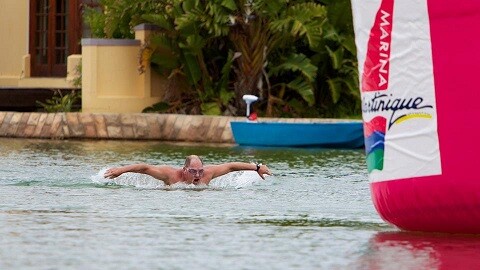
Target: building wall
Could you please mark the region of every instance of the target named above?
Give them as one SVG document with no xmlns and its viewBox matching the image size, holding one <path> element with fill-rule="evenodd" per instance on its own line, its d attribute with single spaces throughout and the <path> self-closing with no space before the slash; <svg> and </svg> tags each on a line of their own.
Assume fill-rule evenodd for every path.
<svg viewBox="0 0 480 270">
<path fill-rule="evenodd" d="M 75 68 L 81 61 L 81 55 L 69 55 L 67 62 L 67 78 L 58 78 L 30 77 L 29 31 L 30 0 L 0 0 L 0 88 L 76 88 L 72 81 L 75 75 Z"/>
<path fill-rule="evenodd" d="M 1 0 L 0 3 L 0 87 L 5 86 L 15 86 L 18 84 L 18 80 L 23 76 L 23 59 L 24 55 L 28 54 L 29 14 L 29 0 Z"/>
<path fill-rule="evenodd" d="M 30 0 L 0 0 L 0 89 L 48 89 L 69 89 L 78 87 L 73 84 L 73 80 L 79 76 L 76 69 L 83 61 L 82 74 L 82 107 L 85 112 L 115 112 L 126 113 L 141 112 L 144 108 L 161 101 L 166 90 L 166 79 L 152 73 L 148 67 L 144 74 L 139 75 L 137 70 L 140 45 L 148 35 L 149 30 L 141 27 L 135 30 L 139 33 L 138 40 L 119 41 L 128 43 L 135 42 L 134 46 L 125 46 L 89 44 L 84 48 L 83 55 L 69 55 L 67 61 L 67 77 L 30 77 L 30 71 L 31 57 L 29 53 L 29 42 Z"/>
<path fill-rule="evenodd" d="M 90 113 L 105 113 L 109 112 L 122 113 L 139 113 L 145 108 L 160 101 L 162 97 L 153 91 L 151 83 L 152 73 L 150 72 L 139 74 L 137 69 L 138 63 L 138 55 L 140 48 L 141 40 L 107 39 L 82 39 L 82 111 Z"/>
</svg>

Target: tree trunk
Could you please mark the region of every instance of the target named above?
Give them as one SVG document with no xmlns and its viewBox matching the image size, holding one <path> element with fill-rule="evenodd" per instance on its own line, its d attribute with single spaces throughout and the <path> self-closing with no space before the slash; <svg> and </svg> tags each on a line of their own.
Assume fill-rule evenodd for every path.
<svg viewBox="0 0 480 270">
<path fill-rule="evenodd" d="M 257 19 L 249 22 L 250 23 L 240 23 L 234 27 L 230 33 L 230 38 L 236 49 L 241 55 L 237 60 L 237 64 L 235 70 L 235 74 L 236 78 L 234 83 L 235 99 L 235 103 L 238 109 L 239 107 L 238 114 L 243 115 L 246 110 L 246 105 L 242 98 L 246 94 L 256 95 L 260 98 L 263 98 L 263 92 L 261 80 L 262 80 L 262 73 L 266 58 L 266 46 L 268 38 L 268 30 L 261 20 Z"/>
</svg>

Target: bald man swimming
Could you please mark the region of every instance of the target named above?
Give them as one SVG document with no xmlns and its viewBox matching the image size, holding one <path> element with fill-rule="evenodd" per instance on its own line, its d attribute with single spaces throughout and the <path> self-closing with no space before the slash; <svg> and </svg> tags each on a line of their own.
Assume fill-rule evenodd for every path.
<svg viewBox="0 0 480 270">
<path fill-rule="evenodd" d="M 140 173 L 149 175 L 157 179 L 162 181 L 167 185 L 171 185 L 177 183 L 181 183 L 199 185 L 208 185 L 212 179 L 226 174 L 232 172 L 246 170 L 256 171 L 263 180 L 265 175 L 272 175 L 269 169 L 266 165 L 240 162 L 232 162 L 215 165 L 210 165 L 204 166 L 201 158 L 196 155 L 191 155 L 186 158 L 183 168 L 177 168 L 165 165 L 157 166 L 145 164 L 136 164 L 113 168 L 109 169 L 105 172 L 104 177 L 112 179 L 117 177 L 124 173 L 129 172 Z"/>
</svg>

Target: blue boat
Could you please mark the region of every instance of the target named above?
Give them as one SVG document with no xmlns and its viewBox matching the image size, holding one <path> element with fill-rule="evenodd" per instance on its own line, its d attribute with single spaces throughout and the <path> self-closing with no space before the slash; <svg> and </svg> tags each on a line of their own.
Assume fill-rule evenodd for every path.
<svg viewBox="0 0 480 270">
<path fill-rule="evenodd" d="M 363 122 L 354 120 L 348 121 L 334 121 L 316 122 L 276 122 L 264 121 L 260 122 L 248 121 L 232 121 L 230 122 L 233 135 L 236 143 L 242 146 L 256 146 L 279 147 L 320 147 L 343 148 L 359 148 L 364 145 L 363 126 Z"/>
</svg>

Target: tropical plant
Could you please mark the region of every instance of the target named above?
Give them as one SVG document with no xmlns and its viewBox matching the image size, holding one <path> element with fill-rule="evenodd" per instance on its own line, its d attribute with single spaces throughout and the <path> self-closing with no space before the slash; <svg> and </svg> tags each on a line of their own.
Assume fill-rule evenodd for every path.
<svg viewBox="0 0 480 270">
<path fill-rule="evenodd" d="M 107 37 L 132 37 L 131 27 L 142 22 L 151 22 L 159 28 L 143 46 L 139 58 L 139 70 L 143 71 L 147 65 L 166 76 L 173 87 L 169 87 L 166 101 L 147 109 L 171 112 L 214 114 L 243 114 L 244 103 L 241 98 L 243 94 L 255 94 L 262 98 L 256 105 L 258 110 L 268 116 L 340 116 L 358 114 L 360 110 L 357 67 L 349 0 L 280 0 L 276 1 L 262 0 L 164 0 L 100 0 L 103 11 L 90 14 L 87 20 L 99 26 L 91 31 Z"/>
<path fill-rule="evenodd" d="M 78 62 L 80 63 L 76 65 L 74 70 L 74 74 L 72 84 L 77 88 L 81 88 L 82 86 L 82 62 Z"/>
<path fill-rule="evenodd" d="M 357 62 L 350 0 L 320 0 L 327 7 L 327 20 L 323 27 L 323 36 L 321 44 L 309 57 L 318 68 L 318 78 L 316 82 L 317 92 L 317 106 L 322 116 L 329 117 L 360 117 L 361 112 L 360 93 L 358 83 L 358 66 Z"/>
<path fill-rule="evenodd" d="M 74 106 L 81 98 L 81 92 L 74 89 L 70 92 L 64 95 L 61 90 L 55 88 L 52 98 L 48 99 L 44 102 L 36 101 L 38 105 L 42 106 L 46 112 L 52 113 L 55 112 L 71 112 L 77 110 Z"/>
<path fill-rule="evenodd" d="M 206 108 L 214 108 L 209 100 L 214 99 L 216 104 L 226 108 L 232 97 L 227 87 L 231 77 L 230 70 L 234 71 L 233 87 L 237 108 L 245 108 L 241 97 L 245 94 L 254 94 L 267 99 L 268 106 L 267 115 L 273 115 L 272 106 L 277 103 L 284 105 L 285 90 L 293 90 L 311 106 L 315 103 L 314 92 L 314 83 L 317 69 L 304 54 L 295 51 L 295 43 L 303 41 L 308 47 L 317 47 L 321 38 L 322 25 L 326 17 L 324 6 L 315 3 L 300 1 L 236 1 L 232 0 L 210 1 L 186 1 L 172 1 L 172 5 L 164 13 L 143 15 L 144 19 L 159 26 L 161 32 L 152 38 L 142 52 L 141 63 L 143 67 L 149 60 L 161 71 L 182 73 L 198 93 L 205 113 Z M 206 62 L 205 54 L 217 45 L 216 56 L 207 58 L 212 62 Z M 268 80 L 270 76 L 276 77 L 273 81 Z M 283 55 L 270 60 L 268 59 L 278 55 Z M 263 91 L 266 86 L 268 94 Z"/>
<path fill-rule="evenodd" d="M 90 7 L 86 5 L 84 10 L 85 16 L 85 22 L 89 25 L 92 36 L 96 38 L 134 38 L 133 27 L 142 22 L 141 15 L 147 13 L 155 13 L 160 11 L 161 2 L 154 0 L 98 0 L 98 7 Z"/>
<path fill-rule="evenodd" d="M 245 1 L 242 12 L 243 16 L 237 16 L 233 19 L 238 26 L 232 28 L 230 36 L 236 49 L 242 53 L 236 73 L 237 77 L 235 88 L 237 99 L 245 93 L 254 93 L 265 98 L 263 91 L 265 81 L 268 92 L 266 114 L 271 117 L 274 113 L 273 108 L 274 104 L 285 105 L 287 98 L 285 94 L 288 90 L 296 92 L 310 107 L 315 103 L 314 92 L 314 83 L 316 75 L 316 68 L 304 54 L 297 51 L 296 44 L 304 44 L 311 49 L 318 46 L 321 39 L 322 27 L 326 17 L 325 8 L 319 4 L 303 1 L 269 1 Z"/>
<path fill-rule="evenodd" d="M 140 60 L 140 71 L 151 62 L 153 69 L 165 74 L 169 78 L 183 76 L 193 90 L 200 102 L 199 106 L 203 114 L 218 114 L 230 110 L 229 114 L 235 114 L 235 109 L 229 105 L 234 94 L 227 88 L 230 81 L 230 73 L 235 54 L 225 45 L 225 41 L 221 38 L 229 32 L 227 21 L 221 21 L 220 10 L 227 8 L 223 5 L 228 1 L 208 1 L 204 3 L 199 1 L 172 1 L 164 7 L 164 11 L 156 14 L 146 14 L 141 17 L 145 20 L 158 26 L 159 31 L 150 38 L 142 50 Z M 229 18 L 224 16 L 225 20 Z"/>
<path fill-rule="evenodd" d="M 79 107 L 77 103 L 81 100 L 82 73 L 82 66 L 81 61 L 74 69 L 73 79 L 72 83 L 75 87 L 81 89 L 74 89 L 69 92 L 65 94 L 59 89 L 53 89 L 53 94 L 51 99 L 48 99 L 44 102 L 38 101 L 37 99 L 36 103 L 42 107 L 45 111 L 50 113 L 59 112 L 66 112 L 79 111 Z"/>
</svg>

